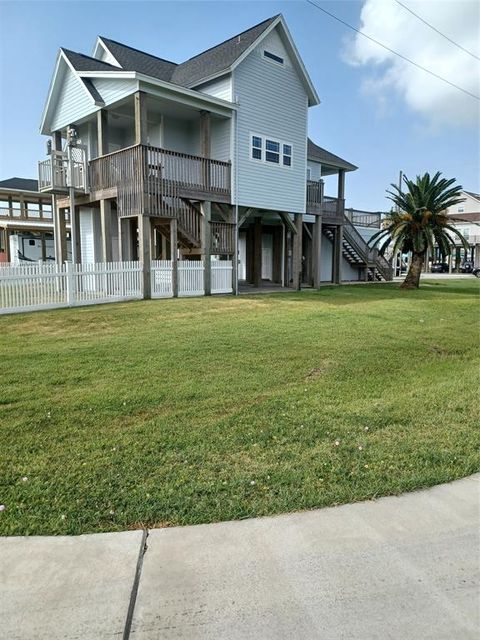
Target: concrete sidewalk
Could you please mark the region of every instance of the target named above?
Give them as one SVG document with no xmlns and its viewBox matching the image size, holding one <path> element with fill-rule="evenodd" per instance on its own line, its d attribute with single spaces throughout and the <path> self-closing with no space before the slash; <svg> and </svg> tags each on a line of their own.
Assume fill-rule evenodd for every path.
<svg viewBox="0 0 480 640">
<path fill-rule="evenodd" d="M 53 640 L 128 638 L 134 640 L 203 639 L 302 640 L 475 639 L 479 638 L 479 520 L 480 475 L 422 491 L 374 501 L 276 517 L 149 531 L 146 540 L 143 531 L 72 537 L 0 538 L 0 639 Z"/>
</svg>

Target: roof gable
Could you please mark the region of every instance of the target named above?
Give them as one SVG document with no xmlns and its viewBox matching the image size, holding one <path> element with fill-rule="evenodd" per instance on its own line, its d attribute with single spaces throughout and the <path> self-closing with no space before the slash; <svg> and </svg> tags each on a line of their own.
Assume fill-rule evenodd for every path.
<svg viewBox="0 0 480 640">
<path fill-rule="evenodd" d="M 100 95 L 91 81 L 79 77 L 79 72 L 93 60 L 86 56 L 72 52 L 68 50 L 60 49 L 49 90 L 40 128 L 41 132 L 48 135 L 51 131 L 60 129 L 74 121 L 77 114 L 88 115 L 99 107 L 104 105 Z M 102 71 L 106 68 L 115 69 L 110 65 L 96 61 L 94 61 L 102 65 Z"/>
<path fill-rule="evenodd" d="M 128 71 L 135 71 L 165 81 L 170 81 L 173 74 L 178 64 L 149 54 L 107 38 L 99 36 L 99 40 L 118 63 L 121 68 Z"/>
<path fill-rule="evenodd" d="M 193 57 L 177 66 L 170 81 L 180 85 L 191 87 L 201 83 L 212 77 L 228 70 L 258 39 L 280 16 L 275 16 L 256 25 Z"/>
</svg>

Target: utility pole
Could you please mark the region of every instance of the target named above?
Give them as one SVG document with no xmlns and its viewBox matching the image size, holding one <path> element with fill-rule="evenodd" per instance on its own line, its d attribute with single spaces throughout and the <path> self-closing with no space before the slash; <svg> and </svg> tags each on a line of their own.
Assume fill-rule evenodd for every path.
<svg viewBox="0 0 480 640">
<path fill-rule="evenodd" d="M 402 254 L 401 249 L 396 255 L 392 255 L 392 265 L 393 273 L 396 274 L 397 270 L 397 263 L 398 265 L 398 275 L 401 276 L 402 274 Z M 398 188 L 401 195 L 402 189 L 403 171 L 401 169 L 399 173 Z M 400 208 L 397 204 L 395 207 L 397 213 L 400 213 Z"/>
</svg>

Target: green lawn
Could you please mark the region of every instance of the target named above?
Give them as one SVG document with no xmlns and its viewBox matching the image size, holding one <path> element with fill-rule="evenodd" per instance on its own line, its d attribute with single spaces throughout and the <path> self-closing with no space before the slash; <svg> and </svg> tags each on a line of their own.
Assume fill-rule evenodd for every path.
<svg viewBox="0 0 480 640">
<path fill-rule="evenodd" d="M 0 390 L 0 503 L 6 506 L 0 514 L 0 534 L 58 534 L 120 530 L 145 526 L 181 525 L 249 517 L 337 504 L 415 489 L 465 476 L 480 469 L 478 280 L 473 279 L 425 282 L 419 291 L 403 292 L 394 285 L 347 286 L 290 294 L 135 302 L 0 317 L 2 383 Z"/>
</svg>

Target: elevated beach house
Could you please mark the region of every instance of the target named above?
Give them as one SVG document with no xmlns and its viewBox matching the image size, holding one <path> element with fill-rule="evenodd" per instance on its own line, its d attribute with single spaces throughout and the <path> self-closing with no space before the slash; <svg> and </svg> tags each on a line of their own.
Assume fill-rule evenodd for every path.
<svg viewBox="0 0 480 640">
<path fill-rule="evenodd" d="M 72 211 L 72 255 L 75 262 L 139 261 L 143 266 L 143 295 L 149 298 L 151 260 L 172 260 L 174 296 L 178 260 L 201 260 L 206 294 L 210 292 L 211 264 L 223 260 L 232 260 L 233 291 L 242 285 L 315 286 L 332 281 L 390 278 L 389 265 L 365 244 L 362 236 L 344 211 L 345 175 L 357 167 L 322 148 L 307 138 L 308 110 L 320 101 L 281 14 L 265 21 L 178 65 L 104 37 L 98 37 L 91 57 L 65 49 L 59 51 L 41 125 L 41 132 L 51 138 L 47 158 L 39 163 L 39 190 L 53 195 L 57 261 L 66 261 L 66 212 Z M 323 175 L 338 175 L 338 192 L 328 199 L 323 193 Z"/>
</svg>

